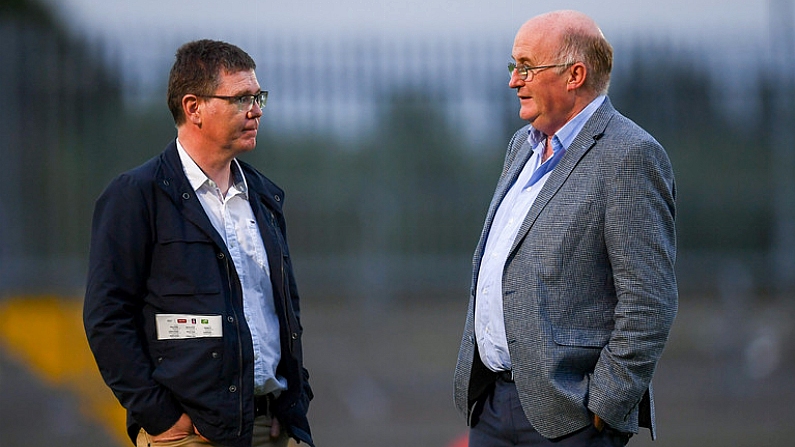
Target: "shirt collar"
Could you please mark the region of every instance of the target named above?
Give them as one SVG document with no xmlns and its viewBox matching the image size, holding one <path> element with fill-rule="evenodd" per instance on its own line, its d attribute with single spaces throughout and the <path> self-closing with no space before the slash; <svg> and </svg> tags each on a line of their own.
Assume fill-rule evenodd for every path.
<svg viewBox="0 0 795 447">
<path fill-rule="evenodd" d="M 599 95 L 574 117 L 565 124 L 555 135 L 558 139 L 563 147 L 567 149 L 575 138 L 581 131 L 585 124 L 602 104 L 607 96 Z M 528 131 L 529 136 L 528 140 L 534 148 L 547 137 L 546 135 L 531 126 Z"/>
<path fill-rule="evenodd" d="M 183 168 L 183 170 L 190 183 L 192 188 L 196 191 L 206 184 L 210 185 L 214 183 L 201 169 L 190 156 L 181 144 L 178 138 L 176 144 L 178 152 Z M 246 180 L 238 161 L 233 159 L 231 165 L 231 172 L 233 183 L 230 189 L 233 188 L 238 192 L 248 197 L 248 189 Z"/>
</svg>

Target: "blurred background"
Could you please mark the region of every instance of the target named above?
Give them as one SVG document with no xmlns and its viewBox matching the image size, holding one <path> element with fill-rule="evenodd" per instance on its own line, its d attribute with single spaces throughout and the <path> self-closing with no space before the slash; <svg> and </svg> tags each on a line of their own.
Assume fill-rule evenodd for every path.
<svg viewBox="0 0 795 447">
<path fill-rule="evenodd" d="M 455 446 L 467 432 L 452 403 L 452 376 L 467 305 L 471 258 L 511 134 L 522 125 L 506 68 L 515 32 L 527 18 L 559 7 L 578 9 L 594 17 L 616 50 L 611 95 L 614 106 L 651 132 L 667 148 L 677 174 L 680 312 L 655 379 L 659 440 L 652 444 L 646 431 L 633 439 L 632 446 L 773 446 L 790 444 L 795 436 L 791 405 L 795 398 L 795 70 L 795 0 L 552 1 L 346 0 L 261 1 L 157 0 L 0 0 L 0 385 L 0 446 L 124 446 L 123 412 L 102 382 L 85 343 L 80 315 L 93 201 L 112 177 L 158 154 L 176 134 L 165 101 L 166 80 L 176 47 L 189 40 L 209 38 L 231 41 L 254 56 L 261 85 L 270 92 L 256 151 L 245 158 L 287 190 L 288 232 L 302 298 L 305 356 L 316 395 L 310 415 L 317 446 Z"/>
</svg>

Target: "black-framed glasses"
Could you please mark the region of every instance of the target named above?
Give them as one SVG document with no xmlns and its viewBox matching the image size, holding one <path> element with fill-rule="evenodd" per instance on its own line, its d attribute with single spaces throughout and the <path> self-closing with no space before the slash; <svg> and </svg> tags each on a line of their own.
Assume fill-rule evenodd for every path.
<svg viewBox="0 0 795 447">
<path fill-rule="evenodd" d="M 521 65 L 517 66 L 515 62 L 509 62 L 508 67 L 509 72 L 512 76 L 515 71 L 516 71 L 520 79 L 528 82 L 532 81 L 534 77 L 537 73 L 541 71 L 549 68 L 569 66 L 572 65 L 571 63 L 534 66 Z"/>
<path fill-rule="evenodd" d="M 195 95 L 197 96 L 207 98 L 214 98 L 226 100 L 233 104 L 237 105 L 238 111 L 243 112 L 243 111 L 248 112 L 253 108 L 253 104 L 256 103 L 260 108 L 264 108 L 266 105 L 269 91 L 263 90 L 258 93 L 253 95 L 249 94 L 248 95 L 232 96 L 210 95 Z"/>
</svg>

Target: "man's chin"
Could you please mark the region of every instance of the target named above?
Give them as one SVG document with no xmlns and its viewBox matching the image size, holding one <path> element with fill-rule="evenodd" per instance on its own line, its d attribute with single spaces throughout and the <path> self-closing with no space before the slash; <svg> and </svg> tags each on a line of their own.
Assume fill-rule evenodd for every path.
<svg viewBox="0 0 795 447">
<path fill-rule="evenodd" d="M 521 107 L 518 114 L 521 119 L 527 121 L 531 123 L 536 119 L 538 115 L 535 111 L 529 110 L 523 107 L 522 109 Z"/>
<path fill-rule="evenodd" d="M 244 142 L 235 146 L 234 151 L 236 154 L 240 154 L 250 152 L 254 150 L 256 146 L 256 140 L 255 140 L 251 142 Z"/>
<path fill-rule="evenodd" d="M 253 150 L 256 146 L 257 142 L 256 136 L 251 138 L 243 140 L 242 144 L 242 148 L 247 151 Z"/>
</svg>

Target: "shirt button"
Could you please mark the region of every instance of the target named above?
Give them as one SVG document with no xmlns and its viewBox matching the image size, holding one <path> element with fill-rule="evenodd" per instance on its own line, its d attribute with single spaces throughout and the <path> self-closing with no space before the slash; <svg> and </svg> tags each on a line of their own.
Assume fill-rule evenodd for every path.
<svg viewBox="0 0 795 447">
<path fill-rule="evenodd" d="M 228 322 L 232 323 L 233 321 L 234 323 L 234 317 L 230 316 L 227 317 Z"/>
<path fill-rule="evenodd" d="M 296 332 L 292 333 L 292 338 L 293 340 L 297 340 L 298 338 L 298 333 L 294 333 Z"/>
<path fill-rule="evenodd" d="M 224 259 L 225 256 L 224 253 L 219 252 L 217 255 L 217 258 L 220 259 Z"/>
<path fill-rule="evenodd" d="M 211 354 L 212 358 L 217 359 L 219 356 L 220 355 L 216 352 L 212 352 Z"/>
<path fill-rule="evenodd" d="M 237 387 L 234 385 L 230 385 L 228 389 L 230 391 L 228 392 L 235 393 L 237 391 Z"/>
</svg>

